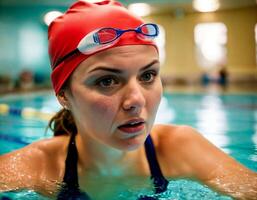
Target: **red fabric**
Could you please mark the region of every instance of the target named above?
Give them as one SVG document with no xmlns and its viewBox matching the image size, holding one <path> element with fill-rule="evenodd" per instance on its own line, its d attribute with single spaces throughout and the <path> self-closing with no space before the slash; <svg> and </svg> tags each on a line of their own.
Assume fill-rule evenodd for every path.
<svg viewBox="0 0 257 200">
<path fill-rule="evenodd" d="M 110 27 L 122 29 L 136 28 L 137 27 L 144 23 L 141 19 L 133 15 L 118 2 L 107 0 L 96 3 L 91 3 L 84 1 L 77 1 L 68 9 L 66 13 L 54 20 L 50 25 L 48 31 L 49 49 L 49 53 L 51 64 L 51 66 L 54 66 L 58 59 L 61 58 L 76 48 L 81 39 L 88 33 L 96 29 L 106 27 Z M 78 54 L 66 60 L 53 69 L 51 76 L 53 87 L 57 95 L 64 83 L 81 62 L 93 54 L 89 55 Z M 145 41 L 138 39 L 134 32 L 129 32 L 122 35 L 119 41 L 114 46 L 108 47 L 111 48 L 126 45 L 136 45 L 140 44 L 153 45 L 156 47 L 155 43 L 151 41 Z"/>
</svg>

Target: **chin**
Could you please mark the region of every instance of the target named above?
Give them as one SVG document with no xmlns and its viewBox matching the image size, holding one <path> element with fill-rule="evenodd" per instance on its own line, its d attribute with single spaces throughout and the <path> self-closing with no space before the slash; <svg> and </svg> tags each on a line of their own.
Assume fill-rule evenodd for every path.
<svg viewBox="0 0 257 200">
<path fill-rule="evenodd" d="M 134 151 L 138 149 L 142 146 L 142 144 L 138 144 L 140 145 L 129 146 L 123 151 Z"/>
<path fill-rule="evenodd" d="M 122 140 L 122 144 L 121 142 L 118 148 L 119 149 L 123 151 L 133 151 L 138 149 L 144 145 L 145 139 L 145 137 L 146 136 L 143 135 L 123 141 Z"/>
</svg>

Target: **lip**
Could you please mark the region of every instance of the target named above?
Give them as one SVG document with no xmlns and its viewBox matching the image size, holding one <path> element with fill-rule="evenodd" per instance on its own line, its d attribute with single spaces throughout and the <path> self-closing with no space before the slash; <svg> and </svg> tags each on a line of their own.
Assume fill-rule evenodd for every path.
<svg viewBox="0 0 257 200">
<path fill-rule="evenodd" d="M 145 120 L 141 118 L 134 118 L 136 119 L 132 119 L 127 121 L 119 126 L 118 127 L 119 130 L 123 132 L 131 134 L 134 133 L 141 131 L 145 128 Z M 137 124 L 134 126 L 125 126 L 129 124 L 134 124 L 133 123 Z"/>
<path fill-rule="evenodd" d="M 135 118 L 131 119 L 127 121 L 126 121 L 120 125 L 120 126 L 132 123 L 140 123 L 140 122 L 144 123 L 146 121 L 142 118 Z"/>
</svg>

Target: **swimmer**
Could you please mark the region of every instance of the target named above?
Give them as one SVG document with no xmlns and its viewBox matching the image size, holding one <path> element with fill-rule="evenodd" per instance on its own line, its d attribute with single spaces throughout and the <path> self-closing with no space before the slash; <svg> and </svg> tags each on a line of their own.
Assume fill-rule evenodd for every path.
<svg viewBox="0 0 257 200">
<path fill-rule="evenodd" d="M 51 23 L 48 30 L 49 52 L 52 67 L 51 80 L 58 100 L 63 107 L 49 122 L 49 127 L 54 131 L 54 137 L 35 142 L 21 149 L 0 156 L 0 192 L 27 189 L 58 199 L 94 199 L 91 185 L 95 184 L 100 189 L 105 187 L 105 180 L 128 180 L 137 177 L 147 177 L 152 179 L 154 193 L 163 193 L 167 188 L 169 178 L 183 178 L 197 180 L 213 189 L 238 199 L 257 199 L 257 174 L 245 167 L 213 145 L 194 129 L 188 126 L 162 125 L 154 125 L 155 116 L 162 96 L 162 85 L 160 77 L 160 66 L 158 50 L 154 40 L 158 36 L 159 30 L 157 24 L 147 23 L 132 14 L 118 2 L 106 0 L 98 3 L 91 3 L 84 1 L 77 1 L 66 12 Z M 153 197 L 139 196 L 138 199 L 154 199 Z"/>
</svg>

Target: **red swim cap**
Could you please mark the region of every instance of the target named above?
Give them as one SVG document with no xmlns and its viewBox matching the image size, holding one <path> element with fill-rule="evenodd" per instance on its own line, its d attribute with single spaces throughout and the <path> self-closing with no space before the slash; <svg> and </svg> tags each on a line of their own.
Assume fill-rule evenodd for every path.
<svg viewBox="0 0 257 200">
<path fill-rule="evenodd" d="M 50 25 L 48 30 L 49 52 L 52 69 L 51 79 L 56 94 L 59 92 L 65 81 L 69 78 L 72 73 L 81 62 L 93 54 L 89 55 L 86 55 L 79 53 L 65 60 L 54 68 L 58 60 L 70 52 L 77 48 L 77 46 L 82 38 L 90 32 L 99 28 L 108 27 L 123 29 L 129 29 L 136 28 L 144 23 L 143 20 L 133 15 L 124 7 L 118 2 L 108 0 L 96 3 L 91 3 L 81 0 L 76 2 L 68 9 L 66 13 L 54 20 Z M 129 32 L 122 35 L 118 42 L 109 48 L 126 45 L 137 45 L 141 44 L 148 45 L 153 45 L 157 48 L 153 41 L 145 41 L 138 38 L 134 32 Z"/>
</svg>

